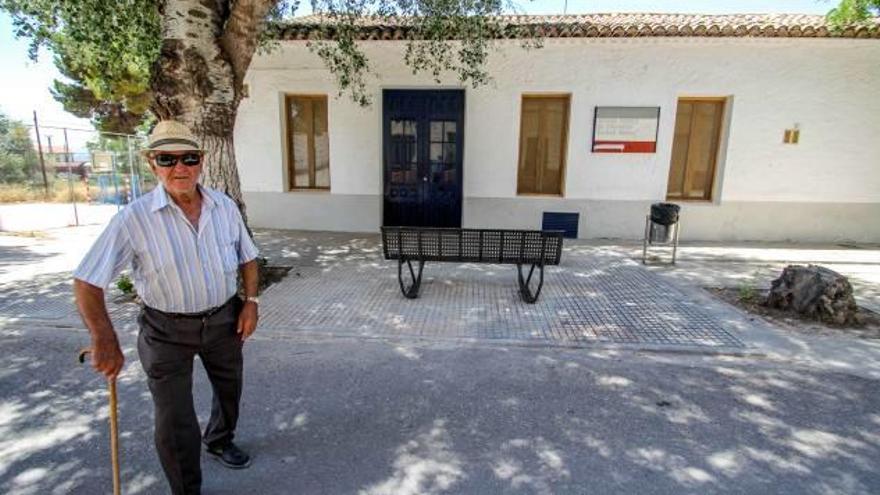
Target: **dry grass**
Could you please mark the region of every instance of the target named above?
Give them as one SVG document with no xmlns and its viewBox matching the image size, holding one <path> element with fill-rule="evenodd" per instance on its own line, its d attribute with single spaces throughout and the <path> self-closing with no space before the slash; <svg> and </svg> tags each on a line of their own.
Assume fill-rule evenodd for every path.
<svg viewBox="0 0 880 495">
<path fill-rule="evenodd" d="M 46 232 L 40 231 L 0 231 L 0 235 L 7 236 L 19 237 L 32 238 L 49 238 L 52 236 Z"/>
<path fill-rule="evenodd" d="M 48 198 L 45 196 L 43 187 L 32 187 L 27 185 L 11 184 L 0 184 L 0 203 L 43 202 L 49 202 L 66 203 L 71 202 L 71 192 L 67 183 L 59 182 L 50 185 Z M 87 199 L 86 188 L 82 183 L 75 183 L 73 186 L 73 194 L 76 202 L 86 202 Z M 97 189 L 93 186 L 90 190 L 92 196 L 97 195 Z"/>
<path fill-rule="evenodd" d="M 751 318 L 758 317 L 789 331 L 813 335 L 836 336 L 848 336 L 866 339 L 880 339 L 880 315 L 865 308 L 859 308 L 857 315 L 858 324 L 843 326 L 836 326 L 823 323 L 798 314 L 766 306 L 762 303 L 766 298 L 768 290 L 746 289 L 740 288 L 707 288 L 708 292 L 718 298 L 749 313 Z M 745 298 L 744 293 L 751 294 Z"/>
</svg>

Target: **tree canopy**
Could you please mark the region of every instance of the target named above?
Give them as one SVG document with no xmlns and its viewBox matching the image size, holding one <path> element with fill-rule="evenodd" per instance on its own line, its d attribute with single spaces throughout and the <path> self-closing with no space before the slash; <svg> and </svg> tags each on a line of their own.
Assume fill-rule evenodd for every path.
<svg viewBox="0 0 880 495">
<path fill-rule="evenodd" d="M 99 129 L 132 132 L 150 110 L 157 118 L 175 118 L 190 126 L 202 139 L 208 155 L 205 179 L 207 184 L 222 189 L 242 204 L 234 153 L 232 128 L 243 93 L 243 78 L 258 45 L 270 50 L 279 45 L 272 40 L 296 7 L 299 0 L 219 0 L 213 1 L 161 0 L 0 0 L 0 8 L 11 13 L 17 36 L 31 40 L 30 55 L 35 58 L 41 46 L 51 50 L 56 65 L 71 82 L 56 82 L 52 93 L 74 114 L 91 118 Z M 339 90 L 364 106 L 370 103 L 365 81 L 371 74 L 369 59 L 358 42 L 360 30 L 367 22 L 386 22 L 405 27 L 407 45 L 403 61 L 416 73 L 426 72 L 438 80 L 451 73 L 463 84 L 478 86 L 491 80 L 486 67 L 492 43 L 502 28 L 500 14 L 518 11 L 512 0 L 311 0 L 318 28 L 308 45 L 334 76 Z M 866 20 L 880 9 L 880 0 L 841 0 L 828 18 L 838 25 Z M 516 34 L 525 47 L 541 46 L 526 30 Z"/>
<path fill-rule="evenodd" d="M 119 132 L 133 132 L 147 111 L 150 103 L 149 82 L 151 67 L 159 54 L 160 36 L 158 11 L 154 0 L 120 0 L 111 2 L 104 0 L 0 0 L 0 8 L 11 13 L 16 36 L 30 40 L 29 56 L 35 60 L 41 47 L 49 48 L 60 73 L 73 82 L 54 81 L 53 96 L 63 104 L 66 110 L 79 117 L 90 118 L 98 129 Z"/>
<path fill-rule="evenodd" d="M 215 1 L 159 0 L 0 0 L 0 8 L 11 13 L 17 35 L 31 40 L 31 57 L 35 57 L 42 46 L 49 47 L 60 70 L 74 82 L 56 82 L 54 93 L 70 112 L 91 117 L 100 129 L 130 132 L 148 109 L 156 118 L 181 120 L 199 136 L 206 151 L 203 183 L 226 192 L 243 207 L 234 151 L 233 128 L 239 104 L 244 96 L 243 80 L 258 45 L 270 50 L 279 44 L 272 41 L 280 22 L 287 18 L 299 2 L 295 0 L 221 0 Z M 404 61 L 416 72 L 429 71 L 437 80 L 443 72 L 454 72 L 462 84 L 482 85 L 489 80 L 485 67 L 492 39 L 499 28 L 497 16 L 515 8 L 509 0 L 312 0 L 312 10 L 327 20 L 309 45 L 336 78 L 340 93 L 347 93 L 360 104 L 369 104 L 364 80 L 370 73 L 368 58 L 358 45 L 360 23 L 390 18 L 408 23 L 410 36 Z"/>
<path fill-rule="evenodd" d="M 165 2 L 152 0 L 0 0 L 0 7 L 12 15 L 16 35 L 30 40 L 29 56 L 36 58 L 41 47 L 49 48 L 59 71 L 71 82 L 55 81 L 51 93 L 73 115 L 91 119 L 98 130 L 133 133 L 143 121 L 152 102 L 151 79 L 162 45 L 161 19 Z M 332 22 L 309 45 L 335 76 L 340 90 L 362 104 L 370 102 L 364 90 L 364 78 L 370 73 L 369 62 L 355 41 L 358 21 L 365 18 L 408 18 L 415 38 L 407 49 L 405 62 L 416 71 L 427 71 L 437 78 L 446 70 L 455 73 L 462 82 L 478 85 L 486 82 L 489 77 L 484 67 L 488 54 L 488 36 L 494 24 L 490 16 L 517 9 L 514 4 L 505 0 L 314 0 L 311 7 Z M 261 49 L 272 50 L 276 45 L 272 37 L 280 23 L 290 18 L 300 1 L 263 0 L 271 5 L 266 19 L 268 28 L 253 34 L 261 37 Z M 451 39 L 461 40 L 454 50 L 446 43 Z M 236 2 L 226 2 L 226 9 Z"/>
<path fill-rule="evenodd" d="M 72 114 L 87 118 L 100 130 L 131 133 L 143 122 L 151 103 L 150 80 L 162 43 L 161 22 L 164 0 L 0 0 L 0 8 L 12 14 L 16 35 L 30 40 L 30 56 L 35 59 L 41 46 L 49 49 L 60 72 L 72 82 L 55 81 L 51 92 Z M 361 19 L 405 18 L 412 37 L 404 60 L 415 72 L 426 71 L 438 79 L 443 72 L 454 72 L 462 82 L 480 86 L 490 78 L 484 66 L 488 55 L 488 41 L 495 25 L 492 16 L 517 9 L 515 3 L 505 0 L 312 0 L 312 9 L 328 20 L 320 36 L 310 42 L 310 46 L 336 78 L 338 88 L 362 104 L 369 103 L 364 80 L 370 73 L 369 61 L 356 42 L 357 25 Z M 842 0 L 828 13 L 829 20 L 838 25 L 863 21 L 880 12 L 880 0 Z M 289 18 L 299 5 L 299 1 L 262 0 L 270 5 L 267 28 L 251 35 L 262 36 L 262 48 L 272 50 L 271 39 L 280 22 Z M 216 3 L 228 11 L 235 0 Z M 448 40 L 461 40 L 452 50 Z"/>
<path fill-rule="evenodd" d="M 498 16 L 508 12 L 518 12 L 517 4 L 508 0 L 364 0 L 315 0 L 313 4 L 319 14 L 317 36 L 308 42 L 310 49 L 320 57 L 335 78 L 340 93 L 348 93 L 352 99 L 362 105 L 370 104 L 365 78 L 372 74 L 367 57 L 357 44 L 359 27 L 365 22 L 395 24 L 407 32 L 404 61 L 415 73 L 428 72 L 439 84 L 442 74 L 452 74 L 462 83 L 476 87 L 486 84 L 491 78 L 486 67 L 492 42 L 504 28 Z M 517 34 L 524 49 L 541 47 L 541 40 L 532 36 L 526 28 Z"/>
<path fill-rule="evenodd" d="M 868 20 L 871 16 L 880 14 L 880 0 L 840 0 L 838 6 L 831 10 L 828 15 L 829 20 L 833 23 L 839 26 L 854 23 L 862 22 Z"/>
<path fill-rule="evenodd" d="M 37 165 L 37 154 L 30 136 L 29 130 L 25 124 L 19 121 L 10 119 L 4 114 L 0 112 L 0 183 L 22 183 L 32 178 Z"/>
</svg>

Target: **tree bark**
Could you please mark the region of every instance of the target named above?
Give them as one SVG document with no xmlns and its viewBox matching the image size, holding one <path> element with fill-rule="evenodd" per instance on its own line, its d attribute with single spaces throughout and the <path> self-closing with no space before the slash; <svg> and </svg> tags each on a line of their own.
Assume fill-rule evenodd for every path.
<svg viewBox="0 0 880 495">
<path fill-rule="evenodd" d="M 813 265 L 805 266 L 791 265 L 784 269 L 780 277 L 772 282 L 772 286 L 765 303 L 768 306 L 797 313 L 832 324 L 841 325 L 858 324 L 858 307 L 854 299 L 852 286 L 844 276 L 824 267 Z"/>
<path fill-rule="evenodd" d="M 174 119 L 185 124 L 200 138 L 206 154 L 201 183 L 224 192 L 236 201 L 244 216 L 245 210 L 235 158 L 233 132 L 238 106 L 242 98 L 242 81 L 255 51 L 264 19 L 275 0 L 238 0 L 234 2 L 214 0 L 166 0 L 160 3 L 162 42 L 160 57 L 152 71 L 151 86 L 153 97 L 151 108 L 159 120 Z"/>
</svg>

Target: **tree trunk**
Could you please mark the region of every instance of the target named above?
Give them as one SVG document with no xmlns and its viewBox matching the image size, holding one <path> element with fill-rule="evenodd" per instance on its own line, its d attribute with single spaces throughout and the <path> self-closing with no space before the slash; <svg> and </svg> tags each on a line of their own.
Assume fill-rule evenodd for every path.
<svg viewBox="0 0 880 495">
<path fill-rule="evenodd" d="M 233 132 L 238 106 L 242 98 L 242 84 L 245 73 L 255 50 L 263 19 L 275 0 L 238 0 L 234 2 L 197 0 L 165 0 L 159 7 L 162 32 L 161 54 L 152 72 L 151 87 L 154 99 L 151 108 L 159 119 L 174 119 L 186 124 L 201 140 L 206 154 L 201 183 L 226 193 L 238 204 L 244 217 L 245 210 L 235 158 Z"/>
<path fill-rule="evenodd" d="M 224 192 L 232 198 L 238 205 L 244 217 L 245 207 L 242 197 L 239 177 L 234 152 L 234 144 L 232 127 L 224 137 L 214 134 L 200 134 L 205 152 L 205 162 L 207 166 L 203 171 L 201 182 L 207 186 Z"/>
<path fill-rule="evenodd" d="M 838 325 L 858 324 L 858 307 L 854 299 L 852 286 L 844 276 L 824 267 L 813 265 L 806 266 L 790 265 L 784 269 L 780 277 L 772 282 L 772 286 L 765 303 L 768 306 L 788 311 L 796 312 L 811 318 Z"/>
</svg>

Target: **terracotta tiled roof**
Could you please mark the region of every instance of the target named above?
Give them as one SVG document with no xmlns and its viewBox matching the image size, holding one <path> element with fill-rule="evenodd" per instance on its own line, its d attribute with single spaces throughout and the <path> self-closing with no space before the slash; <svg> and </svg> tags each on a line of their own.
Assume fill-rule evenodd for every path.
<svg viewBox="0 0 880 495">
<path fill-rule="evenodd" d="M 495 17 L 500 23 L 508 28 L 499 37 L 516 38 L 516 28 L 527 27 L 533 29 L 538 36 L 547 38 L 610 37 L 768 37 L 811 38 L 880 38 L 880 18 L 875 18 L 862 25 L 847 27 L 839 31 L 833 30 L 824 16 L 797 14 L 744 14 L 726 15 L 629 13 L 623 14 L 551 15 L 532 16 L 516 15 Z M 407 24 L 405 18 L 392 19 L 376 17 L 369 17 L 360 19 L 361 30 L 359 38 L 367 40 L 393 40 L 406 38 Z M 277 38 L 287 40 L 306 40 L 322 24 L 333 23 L 328 17 L 316 15 L 295 18 L 280 26 Z"/>
</svg>

